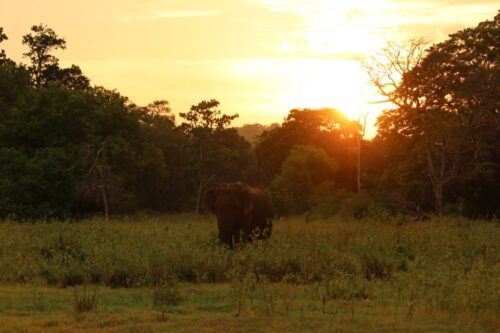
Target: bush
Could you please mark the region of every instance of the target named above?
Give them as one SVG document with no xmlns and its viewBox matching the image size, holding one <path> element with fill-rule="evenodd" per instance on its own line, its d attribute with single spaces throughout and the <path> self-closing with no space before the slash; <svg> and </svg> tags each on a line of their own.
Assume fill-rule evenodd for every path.
<svg viewBox="0 0 500 333">
<path fill-rule="evenodd" d="M 328 192 L 326 187 L 313 198 L 312 205 L 312 213 L 321 218 L 330 218 L 336 216 L 341 216 L 346 218 L 363 219 L 368 218 L 380 220 L 385 220 L 390 217 L 390 213 L 383 203 L 374 199 L 371 195 L 365 192 L 357 194 L 344 190 L 340 190 Z"/>
<path fill-rule="evenodd" d="M 282 190 L 274 188 L 270 188 L 268 192 L 273 204 L 276 213 L 279 215 L 300 214 L 308 210 L 309 208 L 305 201 L 297 201 L 292 193 Z"/>
<path fill-rule="evenodd" d="M 329 183 L 324 183 L 319 188 L 317 193 L 312 199 L 312 208 L 311 213 L 316 216 L 320 218 L 330 218 L 339 215 L 347 198 L 352 197 L 352 193 L 346 190 L 335 190 L 333 184 Z"/>
</svg>

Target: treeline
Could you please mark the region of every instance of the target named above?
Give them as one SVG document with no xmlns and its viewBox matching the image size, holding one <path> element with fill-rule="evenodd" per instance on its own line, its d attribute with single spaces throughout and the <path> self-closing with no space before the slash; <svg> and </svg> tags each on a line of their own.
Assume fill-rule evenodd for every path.
<svg viewBox="0 0 500 333">
<path fill-rule="evenodd" d="M 25 55 L 31 62 L 27 65 L 17 64 L 7 58 L 3 50 L 0 68 L 0 216 L 20 219 L 81 217 L 103 212 L 107 216 L 111 213 L 125 213 L 139 210 L 174 211 L 194 209 L 205 188 L 216 181 L 228 181 L 238 179 L 252 179 L 257 168 L 250 144 L 228 126 L 237 115 L 229 116 L 221 113 L 217 100 L 203 101 L 181 115 L 182 123 L 177 126 L 167 101 L 156 101 L 146 106 L 137 106 L 117 92 L 100 87 L 93 87 L 78 66 L 60 68 L 58 59 L 51 55 L 55 49 L 66 47 L 66 42 L 47 26 L 37 25 L 22 39 L 28 50 Z M 2 40 L 7 37 L 2 31 Z"/>
<path fill-rule="evenodd" d="M 500 131 L 498 110 L 500 45 L 499 14 L 494 19 L 452 35 L 444 42 L 426 48 L 421 41 L 414 41 L 407 47 L 391 45 L 379 56 L 365 63 L 374 85 L 395 107 L 379 116 L 378 135 L 371 142 L 363 139 L 364 124 L 349 120 L 339 111 L 332 109 L 297 109 L 290 111 L 283 123 L 266 129 L 254 125 L 238 130 L 253 142 L 249 143 L 231 124 L 238 115 L 225 114 L 216 100 L 202 101 L 175 119 L 167 101 L 156 101 L 146 106 L 138 106 L 117 92 L 93 86 L 77 65 L 62 69 L 52 51 L 66 48 L 66 41 L 45 25 L 34 26 L 23 38 L 28 65 L 15 63 L 0 49 L 0 218 L 28 219 L 39 218 L 59 219 L 142 211 L 163 212 L 200 210 L 204 191 L 218 182 L 239 180 L 268 189 L 281 214 L 309 212 L 323 216 L 344 214 L 356 217 L 374 216 L 383 217 L 396 211 L 422 216 L 428 212 L 461 214 L 473 217 L 491 217 L 499 214 L 498 191 L 500 187 L 499 154 Z M 0 42 L 8 37 L 0 27 Z"/>
</svg>

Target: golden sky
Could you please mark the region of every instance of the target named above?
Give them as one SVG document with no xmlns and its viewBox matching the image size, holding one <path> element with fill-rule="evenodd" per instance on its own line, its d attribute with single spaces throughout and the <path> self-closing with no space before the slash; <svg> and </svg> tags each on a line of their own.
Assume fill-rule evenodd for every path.
<svg viewBox="0 0 500 333">
<path fill-rule="evenodd" d="M 186 111 L 190 106 L 204 99 L 217 98 L 225 112 L 241 114 L 236 124 L 259 122 L 263 123 L 280 122 L 292 107 L 336 107 L 355 119 L 359 112 L 370 111 L 373 119 L 381 107 L 367 102 L 376 99 L 357 60 L 361 56 L 372 53 L 384 45 L 386 41 L 401 41 L 413 37 L 423 37 L 432 41 L 444 40 L 448 34 L 493 17 L 499 8 L 497 0 L 241 0 L 0 0 L 0 24 L 10 39 L 3 46 L 11 58 L 21 61 L 25 47 L 21 43 L 21 37 L 34 24 L 45 23 L 67 39 L 68 50 L 57 53 L 63 65 L 78 64 L 94 84 L 117 90 L 139 104 L 146 104 L 157 99 L 167 99 L 176 113 Z"/>
</svg>

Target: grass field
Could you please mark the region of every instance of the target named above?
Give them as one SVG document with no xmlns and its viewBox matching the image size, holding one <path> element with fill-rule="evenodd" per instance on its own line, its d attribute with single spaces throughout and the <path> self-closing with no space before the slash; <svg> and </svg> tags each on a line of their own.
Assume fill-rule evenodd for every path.
<svg viewBox="0 0 500 333">
<path fill-rule="evenodd" d="M 500 263 L 498 222 L 473 221 L 454 218 L 436 218 L 423 222 L 414 222 L 401 216 L 388 221 L 356 221 L 334 220 L 305 221 L 300 218 L 277 221 L 271 241 L 242 248 L 232 252 L 217 246 L 215 223 L 209 218 L 178 215 L 153 218 L 143 217 L 120 219 L 107 224 L 99 220 L 70 223 L 0 224 L 0 332 L 253 332 L 497 332 L 500 327 Z"/>
</svg>

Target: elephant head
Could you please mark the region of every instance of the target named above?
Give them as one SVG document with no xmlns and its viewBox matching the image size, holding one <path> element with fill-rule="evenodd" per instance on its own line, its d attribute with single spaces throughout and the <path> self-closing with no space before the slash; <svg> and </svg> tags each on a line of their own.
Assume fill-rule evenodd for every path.
<svg viewBox="0 0 500 333">
<path fill-rule="evenodd" d="M 207 209 L 217 217 L 217 221 L 219 233 L 219 239 L 222 243 L 227 245 L 232 248 L 234 243 L 238 241 L 241 234 L 246 232 L 247 225 L 249 224 L 250 215 L 253 207 L 252 197 L 248 187 L 240 183 L 232 183 L 230 184 L 222 184 L 213 189 L 207 191 L 205 195 L 205 205 Z"/>
</svg>

